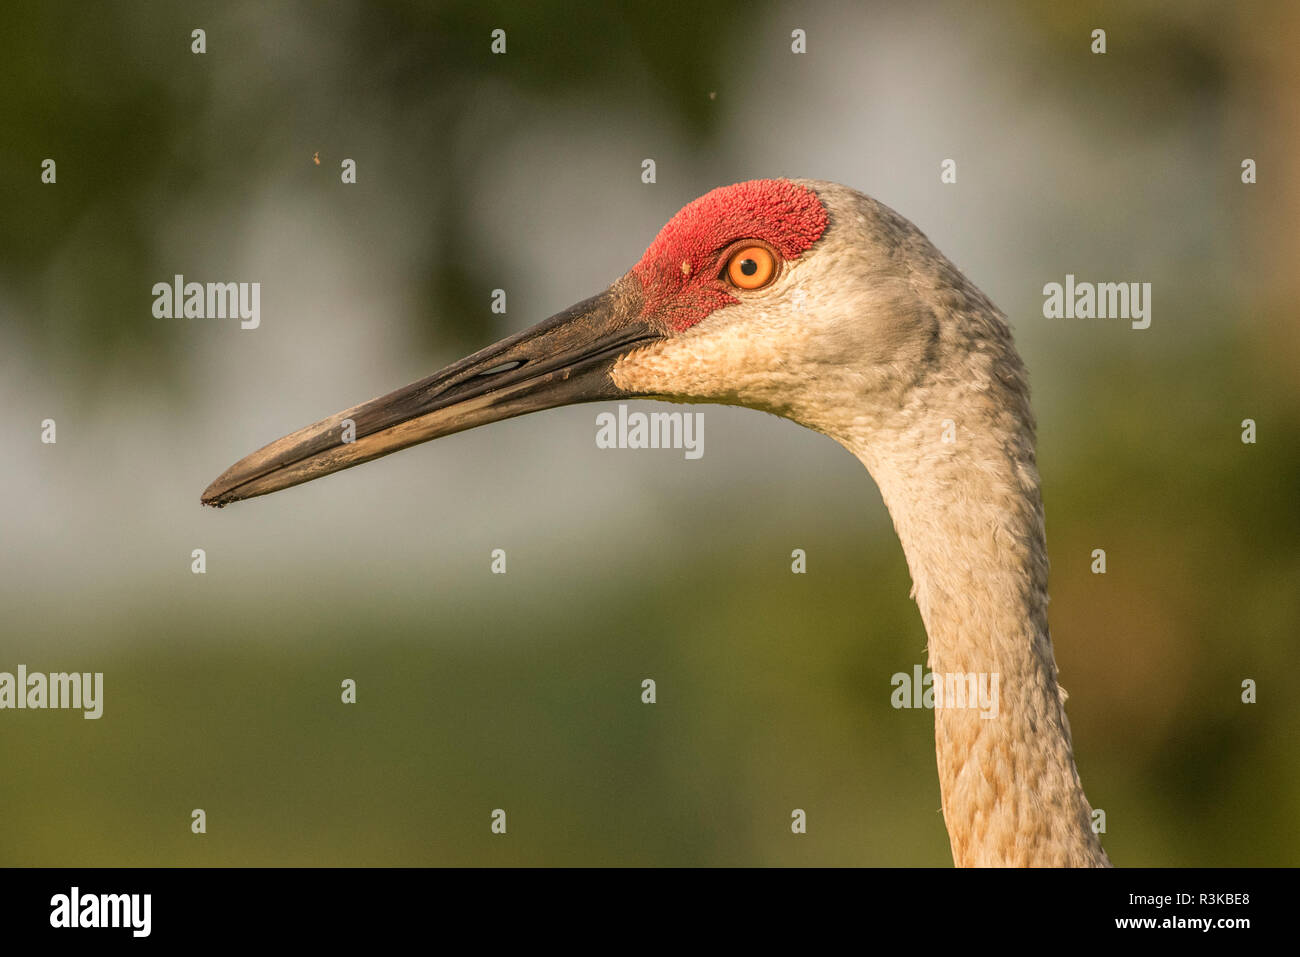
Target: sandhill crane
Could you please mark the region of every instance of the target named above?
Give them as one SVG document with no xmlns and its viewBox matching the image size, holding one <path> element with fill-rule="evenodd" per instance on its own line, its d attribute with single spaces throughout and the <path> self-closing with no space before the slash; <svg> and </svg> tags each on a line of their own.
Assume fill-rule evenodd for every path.
<svg viewBox="0 0 1300 957">
<path fill-rule="evenodd" d="M 525 413 L 575 403 L 631 397 L 734 404 L 771 412 L 832 437 L 860 459 L 878 484 L 902 544 L 928 639 L 928 664 L 934 675 L 998 675 L 999 700 L 996 717 L 969 707 L 936 707 L 936 747 L 943 813 L 957 865 L 1108 866 L 1076 768 L 1047 620 L 1048 562 L 1026 373 L 1003 315 L 915 226 L 887 206 L 844 186 L 822 181 L 769 179 L 718 188 L 687 205 L 667 223 L 639 262 L 607 290 L 416 383 L 332 416 L 272 443 L 229 468 L 202 494 L 203 503 L 219 506 L 299 484 L 424 441 Z"/>
</svg>

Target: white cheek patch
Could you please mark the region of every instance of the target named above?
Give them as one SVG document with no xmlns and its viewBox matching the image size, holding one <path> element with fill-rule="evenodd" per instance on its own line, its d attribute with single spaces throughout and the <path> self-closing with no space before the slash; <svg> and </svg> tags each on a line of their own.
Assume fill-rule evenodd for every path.
<svg viewBox="0 0 1300 957">
<path fill-rule="evenodd" d="M 724 400 L 745 404 L 745 396 L 764 399 L 764 383 L 775 378 L 772 374 L 789 365 L 790 334 L 784 323 L 773 322 L 778 314 L 767 308 L 777 304 L 752 302 L 729 306 L 716 312 L 686 332 L 652 344 L 617 359 L 610 373 L 612 381 L 624 390 L 690 400 Z"/>
</svg>

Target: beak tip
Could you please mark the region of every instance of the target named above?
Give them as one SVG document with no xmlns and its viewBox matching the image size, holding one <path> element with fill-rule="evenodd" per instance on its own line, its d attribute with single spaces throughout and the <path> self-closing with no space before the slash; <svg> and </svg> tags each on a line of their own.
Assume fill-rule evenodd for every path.
<svg viewBox="0 0 1300 957">
<path fill-rule="evenodd" d="M 215 480 L 201 493 L 200 501 L 202 505 L 220 509 L 240 498 L 232 493 L 234 486 L 227 478 L 229 471 Z"/>
</svg>

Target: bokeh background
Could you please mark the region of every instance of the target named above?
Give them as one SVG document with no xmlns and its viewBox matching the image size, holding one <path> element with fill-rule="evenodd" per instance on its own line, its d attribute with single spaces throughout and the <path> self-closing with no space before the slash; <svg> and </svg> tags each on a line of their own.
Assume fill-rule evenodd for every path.
<svg viewBox="0 0 1300 957">
<path fill-rule="evenodd" d="M 583 10 L 566 1 L 5 4 L 0 27 L 0 670 L 104 671 L 104 718 L 54 711 L 0 712 L 0 863 L 9 865 L 584 864 L 950 865 L 935 773 L 932 713 L 890 708 L 890 675 L 924 662 L 925 637 L 890 521 L 865 470 L 831 441 L 761 413 L 707 406 L 704 456 L 595 448 L 595 405 L 548 412 L 450 438 L 287 492 L 217 512 L 199 507 L 199 492 L 233 461 L 281 434 L 409 381 L 594 292 L 627 269 L 677 208 L 713 186 L 773 174 L 833 179 L 870 193 L 910 217 L 1008 313 L 1033 378 L 1052 565 L 1051 623 L 1083 780 L 1092 803 L 1107 812 L 1106 846 L 1117 865 L 1294 864 L 1300 861 L 1297 664 L 1300 629 L 1300 330 L 1298 326 L 1300 7 L 1283 3 L 651 4 Z M 1153 282 L 1153 325 L 1042 318 L 1042 285 L 1070 272 L 1082 279 Z M 178 273 L 199 281 L 261 281 L 262 324 L 153 318 L 151 286 Z M 489 834 L 491 809 L 508 810 L 508 836 Z M 507 549 L 508 575 L 489 574 L 490 549 Z M 793 807 L 809 812 L 808 834 L 790 835 Z M 658 704 L 640 704 L 642 678 L 658 681 Z M 1108 575 L 1088 571 L 1095 547 L 1108 550 Z M 791 549 L 807 550 L 808 574 L 790 574 Z M 939 183 L 942 159 L 958 161 L 957 185 Z M 1258 680 L 1259 703 L 1240 703 L 1242 679 Z M 488 52 L 493 28 L 507 30 L 507 55 Z M 358 681 L 358 704 L 341 705 L 339 683 Z M 40 184 L 43 158 L 57 159 L 57 185 Z M 42 419 L 57 420 L 57 445 L 40 444 Z M 191 834 L 191 809 L 206 809 L 208 834 Z M 357 160 L 357 184 L 339 182 L 342 158 Z M 1258 161 L 1258 184 L 1240 183 L 1244 157 Z M 489 311 L 492 289 L 508 290 L 507 314 Z M 1258 444 L 1240 442 L 1242 419 L 1258 421 Z M 1108 53 L 1089 52 L 1095 27 L 1107 29 Z M 792 29 L 807 31 L 807 54 L 791 54 Z M 202 27 L 208 53 L 192 55 L 190 30 Z M 208 573 L 191 574 L 191 549 L 202 547 Z M 656 159 L 657 183 L 641 183 L 642 159 Z"/>
</svg>

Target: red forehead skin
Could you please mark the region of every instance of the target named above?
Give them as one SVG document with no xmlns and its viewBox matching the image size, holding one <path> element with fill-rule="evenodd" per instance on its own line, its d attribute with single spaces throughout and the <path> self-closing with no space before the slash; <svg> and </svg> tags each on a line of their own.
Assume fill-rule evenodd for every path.
<svg viewBox="0 0 1300 957">
<path fill-rule="evenodd" d="M 632 272 L 641 282 L 644 295 L 643 313 L 656 316 L 676 332 L 685 331 L 721 306 L 738 302 L 726 281 L 719 278 L 721 252 L 735 240 L 762 239 L 774 247 L 787 260 L 796 259 L 821 237 L 828 223 L 828 214 L 814 191 L 784 179 L 752 180 L 714 190 L 686 205 L 665 225 Z"/>
</svg>

